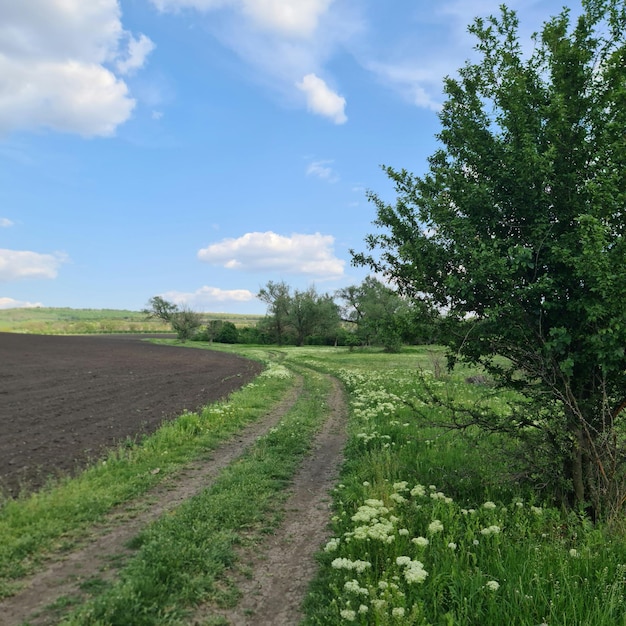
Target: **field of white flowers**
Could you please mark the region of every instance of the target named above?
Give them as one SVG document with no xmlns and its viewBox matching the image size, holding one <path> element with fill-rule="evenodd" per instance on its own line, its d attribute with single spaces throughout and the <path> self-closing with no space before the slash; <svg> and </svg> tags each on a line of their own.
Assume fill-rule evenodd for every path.
<svg viewBox="0 0 626 626">
<path fill-rule="evenodd" d="M 626 624 L 626 542 L 620 529 L 592 525 L 589 521 L 552 505 L 548 494 L 534 493 L 509 478 L 496 436 L 427 427 L 407 402 L 416 396 L 417 369 L 462 400 L 481 392 L 463 380 L 468 372 L 437 377 L 427 370 L 433 354 L 418 350 L 397 355 L 302 349 L 289 357 L 334 374 L 342 380 L 349 394 L 351 409 L 350 436 L 342 477 L 334 495 L 333 535 L 320 556 L 321 569 L 306 603 L 307 624 L 497 625 L 560 626 L 569 624 L 596 626 Z"/>
</svg>

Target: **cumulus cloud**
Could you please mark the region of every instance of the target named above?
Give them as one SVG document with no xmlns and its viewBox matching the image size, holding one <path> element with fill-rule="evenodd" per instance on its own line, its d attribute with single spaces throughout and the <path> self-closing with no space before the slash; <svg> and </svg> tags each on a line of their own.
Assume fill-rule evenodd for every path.
<svg viewBox="0 0 626 626">
<path fill-rule="evenodd" d="M 308 275 L 320 279 L 333 279 L 343 276 L 345 262 L 334 255 L 334 237 L 317 233 L 311 235 L 303 234 L 293 234 L 289 237 L 268 231 L 247 233 L 239 238 L 228 238 L 198 251 L 198 258 L 203 261 L 230 269 L 253 272 L 276 272 Z"/>
<path fill-rule="evenodd" d="M 344 124 L 347 120 L 345 113 L 346 100 L 328 87 L 324 80 L 312 73 L 304 76 L 302 80 L 296 84 L 297 88 L 306 94 L 307 108 L 314 113 L 329 118 L 337 124 Z"/>
<path fill-rule="evenodd" d="M 59 253 L 51 254 L 45 254 L 29 251 L 18 251 L 6 249 L 0 249 L 0 281 L 9 281 L 30 278 L 39 278 L 52 279 L 57 277 L 58 270 L 62 263 L 67 262 L 67 257 L 63 254 Z"/>
<path fill-rule="evenodd" d="M 20 2 L 0 2 L 0 132 L 45 127 L 54 130 L 90 136 L 113 134 L 116 128 L 130 117 L 136 101 L 130 97 L 127 85 L 110 68 L 115 66 L 120 74 L 140 68 L 153 45 L 143 34 L 137 39 L 122 28 L 119 0 L 101 0 L 94 2 L 79 0 L 20 0 Z"/>
<path fill-rule="evenodd" d="M 23 308 L 34 308 L 43 306 L 43 304 L 39 302 L 35 303 L 24 301 L 16 300 L 12 298 L 6 297 L 0 297 L 0 309 Z"/>
<path fill-rule="evenodd" d="M 329 165 L 333 162 L 325 159 L 321 161 L 317 161 L 311 162 L 307 168 L 307 176 L 314 176 L 331 183 L 339 182 L 339 177 Z"/>
<path fill-rule="evenodd" d="M 250 290 L 242 289 L 224 290 L 216 287 L 204 286 L 193 292 L 189 292 L 171 291 L 161 295 L 165 299 L 181 306 L 186 306 L 194 310 L 206 311 L 210 311 L 229 303 L 238 304 L 254 300 L 256 296 Z"/>
<path fill-rule="evenodd" d="M 0 218 L 0 228 L 8 228 L 14 225 L 14 222 L 7 218 L 1 217 Z"/>
<path fill-rule="evenodd" d="M 266 28 L 290 35 L 305 36 L 311 35 L 317 27 L 320 16 L 326 12 L 333 0 L 244 0 L 242 4 L 244 13 L 260 25 Z"/>
</svg>

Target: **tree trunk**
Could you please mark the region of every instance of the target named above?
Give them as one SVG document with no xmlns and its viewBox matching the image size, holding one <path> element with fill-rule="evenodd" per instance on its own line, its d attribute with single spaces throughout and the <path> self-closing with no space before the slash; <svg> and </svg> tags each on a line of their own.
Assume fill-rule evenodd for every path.
<svg viewBox="0 0 626 626">
<path fill-rule="evenodd" d="M 583 448 L 584 442 L 582 428 L 578 427 L 575 431 L 575 440 L 572 452 L 572 470 L 571 475 L 573 486 L 575 504 L 580 505 L 585 502 L 585 492 L 584 463 Z"/>
</svg>

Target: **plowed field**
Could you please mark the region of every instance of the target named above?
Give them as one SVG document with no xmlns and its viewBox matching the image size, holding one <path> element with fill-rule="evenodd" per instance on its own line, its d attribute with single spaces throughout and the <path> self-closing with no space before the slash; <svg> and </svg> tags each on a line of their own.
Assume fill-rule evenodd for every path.
<svg viewBox="0 0 626 626">
<path fill-rule="evenodd" d="M 0 333 L 0 489 L 14 496 L 22 489 L 37 489 L 48 477 L 74 473 L 121 442 L 155 431 L 163 421 L 177 416 L 185 410 L 193 410 L 225 397 L 254 378 L 263 367 L 258 363 L 225 353 L 151 344 L 145 341 L 145 336 L 46 336 Z"/>
</svg>

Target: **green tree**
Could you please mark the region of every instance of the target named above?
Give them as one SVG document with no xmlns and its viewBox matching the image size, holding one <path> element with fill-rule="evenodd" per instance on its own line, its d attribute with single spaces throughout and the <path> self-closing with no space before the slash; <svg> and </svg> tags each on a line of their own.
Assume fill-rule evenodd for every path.
<svg viewBox="0 0 626 626">
<path fill-rule="evenodd" d="M 288 320 L 295 333 L 296 345 L 300 346 L 304 345 L 306 339 L 314 335 L 333 335 L 338 331 L 340 318 L 337 306 L 331 297 L 325 294 L 319 295 L 313 286 L 304 291 L 296 290 L 289 306 Z"/>
<path fill-rule="evenodd" d="M 284 342 L 288 324 L 289 308 L 291 300 L 291 288 L 283 281 L 277 283 L 270 281 L 257 293 L 257 298 L 267 304 L 267 316 L 271 323 L 271 329 L 276 338 L 276 342 L 281 346 Z"/>
<path fill-rule="evenodd" d="M 394 352 L 400 349 L 414 322 L 414 304 L 401 296 L 394 290 L 372 276 L 367 276 L 360 285 L 348 286 L 337 291 L 335 296 L 344 302 L 342 309 L 343 320 L 354 324 L 356 328 L 355 333 L 362 345 L 382 345 L 386 351 Z"/>
<path fill-rule="evenodd" d="M 233 344 L 239 342 L 239 331 L 233 322 L 226 320 L 210 320 L 206 325 L 204 331 L 201 336 L 203 340 L 209 341 L 211 344 L 214 340 L 219 343 L 224 343 Z"/>
<path fill-rule="evenodd" d="M 179 340 L 184 341 L 190 339 L 202 324 L 200 315 L 186 307 L 181 308 L 174 303 L 169 302 L 159 296 L 155 296 L 149 300 L 147 308 L 142 311 L 148 317 L 158 318 L 170 324 L 171 325 Z"/>
<path fill-rule="evenodd" d="M 500 16 L 475 20 L 470 30 L 477 38 L 478 61 L 467 63 L 455 78 L 445 80 L 446 101 L 441 111 L 440 147 L 429 160 L 429 172 L 422 176 L 384 167 L 396 187 L 397 199 L 393 207 L 371 192 L 380 230 L 366 238 L 367 252 L 354 254 L 354 261 L 394 278 L 402 292 L 445 309 L 459 332 L 449 342 L 451 362 L 456 358 L 484 365 L 498 383 L 517 389 L 527 400 L 510 418 L 466 414 L 465 424 L 475 422 L 489 428 L 499 427 L 531 440 L 561 481 L 570 503 L 607 514 L 623 506 L 626 493 L 624 414 L 626 383 L 626 241 L 625 237 L 626 177 L 626 6 L 623 0 L 582 0 L 582 15 L 573 22 L 567 9 L 541 26 L 531 55 L 523 55 L 515 13 L 502 6 Z"/>
</svg>

